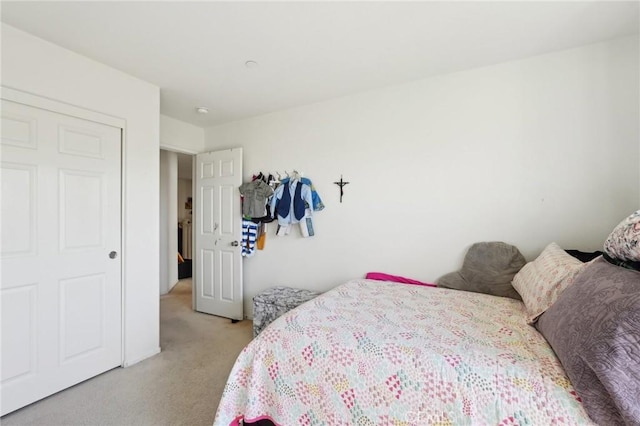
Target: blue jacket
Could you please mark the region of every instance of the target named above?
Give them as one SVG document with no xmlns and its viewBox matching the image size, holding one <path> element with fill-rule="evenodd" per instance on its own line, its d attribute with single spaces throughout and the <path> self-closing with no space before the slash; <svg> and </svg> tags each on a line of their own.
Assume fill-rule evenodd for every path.
<svg viewBox="0 0 640 426">
<path fill-rule="evenodd" d="M 304 184 L 309 186 L 311 190 L 312 202 L 312 209 L 315 211 L 322 211 L 325 207 L 320 197 L 312 183 L 311 180 L 305 177 L 303 177 L 299 180 Z M 288 177 L 281 180 L 281 185 L 283 185 L 290 181 Z"/>
<path fill-rule="evenodd" d="M 288 225 L 298 223 L 305 217 L 305 210 L 311 207 L 313 204 L 310 186 L 299 181 L 287 181 L 279 186 L 275 191 L 270 203 L 273 217 L 277 218 L 279 225 Z"/>
</svg>

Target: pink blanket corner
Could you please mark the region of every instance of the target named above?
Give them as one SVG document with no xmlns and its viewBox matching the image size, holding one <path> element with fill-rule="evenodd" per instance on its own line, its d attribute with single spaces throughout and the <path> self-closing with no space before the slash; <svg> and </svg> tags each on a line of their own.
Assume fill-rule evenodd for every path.
<svg viewBox="0 0 640 426">
<path fill-rule="evenodd" d="M 423 282 L 400 276 L 392 275 L 384 273 L 378 272 L 368 272 L 364 278 L 369 279 L 383 281 L 388 281 L 401 283 L 408 284 L 425 286 L 432 287 L 436 287 L 436 285 L 432 283 L 427 283 Z"/>
</svg>

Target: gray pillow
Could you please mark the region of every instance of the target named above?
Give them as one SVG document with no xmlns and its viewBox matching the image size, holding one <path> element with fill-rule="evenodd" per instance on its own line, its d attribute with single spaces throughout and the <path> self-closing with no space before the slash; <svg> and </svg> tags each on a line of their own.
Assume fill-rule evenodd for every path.
<svg viewBox="0 0 640 426">
<path fill-rule="evenodd" d="M 461 270 L 447 274 L 439 278 L 436 283 L 440 287 L 475 292 L 511 298 L 521 300 L 520 294 L 512 287 L 511 282 L 516 273 L 526 264 L 526 260 L 516 247 L 502 242 L 481 242 L 471 245 L 465 257 Z"/>
<path fill-rule="evenodd" d="M 573 284 L 564 291 L 560 297 L 538 320 L 537 327 L 556 353 L 590 417 L 597 423 L 603 425 L 640 424 L 640 273 L 611 264 L 600 258 L 587 265 L 576 277 Z"/>
</svg>

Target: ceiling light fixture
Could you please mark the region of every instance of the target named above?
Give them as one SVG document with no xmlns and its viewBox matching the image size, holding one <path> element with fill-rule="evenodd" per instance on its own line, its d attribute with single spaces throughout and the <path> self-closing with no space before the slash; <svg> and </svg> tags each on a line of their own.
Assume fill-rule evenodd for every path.
<svg viewBox="0 0 640 426">
<path fill-rule="evenodd" d="M 210 110 L 206 107 L 196 107 L 196 112 L 200 114 L 207 114 L 209 111 Z"/>
<path fill-rule="evenodd" d="M 251 69 L 257 68 L 259 65 L 256 61 L 250 60 L 249 60 L 245 62 L 245 67 Z"/>
</svg>

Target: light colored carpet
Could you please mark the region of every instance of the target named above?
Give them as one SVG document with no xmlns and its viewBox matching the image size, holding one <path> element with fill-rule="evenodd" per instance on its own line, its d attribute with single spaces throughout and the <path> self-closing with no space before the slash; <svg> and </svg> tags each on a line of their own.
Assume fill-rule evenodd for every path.
<svg viewBox="0 0 640 426">
<path fill-rule="evenodd" d="M 3 426 L 24 425 L 56 426 L 69 425 L 212 425 L 223 388 L 236 357 L 252 337 L 252 322 L 247 320 L 234 324 L 228 319 L 197 313 L 191 310 L 191 280 L 182 280 L 169 294 L 161 297 L 160 314 L 160 331 L 161 353 L 126 369 L 117 368 L 3 417 L 0 422 Z"/>
</svg>

